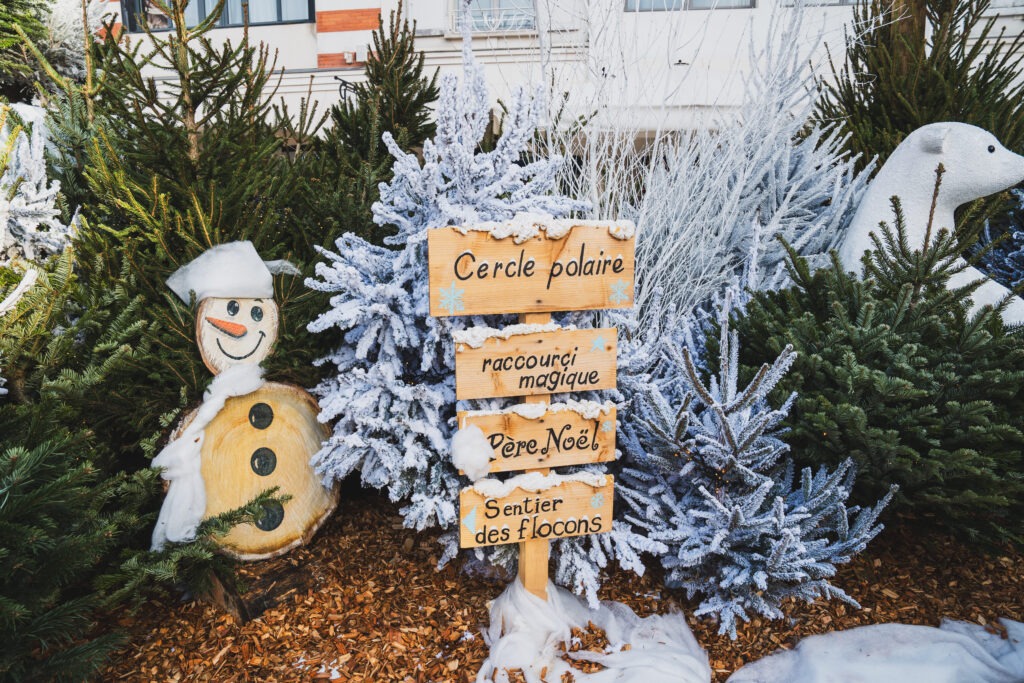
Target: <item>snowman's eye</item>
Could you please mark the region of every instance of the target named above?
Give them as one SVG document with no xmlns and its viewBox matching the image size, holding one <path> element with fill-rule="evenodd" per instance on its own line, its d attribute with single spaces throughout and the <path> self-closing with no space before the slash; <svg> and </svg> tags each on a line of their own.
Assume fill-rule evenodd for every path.
<svg viewBox="0 0 1024 683">
<path fill-rule="evenodd" d="M 994 153 L 996 149 L 994 145 L 989 145 L 988 148 L 989 153 Z"/>
<path fill-rule="evenodd" d="M 258 306 L 252 306 L 251 312 L 251 316 L 254 321 L 258 322 L 262 320 L 264 313 L 262 307 Z"/>
<path fill-rule="evenodd" d="M 227 305 L 227 311 L 230 316 L 235 316 L 239 312 L 240 308 L 239 303 L 234 300 L 230 300 Z"/>
</svg>

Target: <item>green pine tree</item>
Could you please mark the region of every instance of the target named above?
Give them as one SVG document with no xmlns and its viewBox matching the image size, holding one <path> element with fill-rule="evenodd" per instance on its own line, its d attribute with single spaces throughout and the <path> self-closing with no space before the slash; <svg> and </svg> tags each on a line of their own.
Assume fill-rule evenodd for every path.
<svg viewBox="0 0 1024 683">
<path fill-rule="evenodd" d="M 1024 32 L 1008 38 L 1004 31 L 994 32 L 995 18 L 985 16 L 991 0 L 916 0 L 910 3 L 881 0 L 860 0 L 855 9 L 853 29 L 847 38 L 845 63 L 839 68 L 832 64 L 833 79 L 822 83 L 817 115 L 821 121 L 838 123 L 849 136 L 849 152 L 860 155 L 861 169 L 877 154 L 883 163 L 907 134 L 926 124 L 943 121 L 958 121 L 976 125 L 992 132 L 1007 147 L 1018 152 L 1024 150 L 1024 83 L 1018 79 L 1024 60 Z"/>
<path fill-rule="evenodd" d="M 31 99 L 35 91 L 33 83 L 35 73 L 34 62 L 25 41 L 38 43 L 46 36 L 46 28 L 43 22 L 49 13 L 49 4 L 43 0 L 4 0 L 0 5 L 0 98 L 9 102 L 26 101 Z"/>
<path fill-rule="evenodd" d="M 194 312 L 170 293 L 164 282 L 171 273 L 213 245 L 236 240 L 251 240 L 264 259 L 287 258 L 303 269 L 314 259 L 313 245 L 328 240 L 294 205 L 300 167 L 284 147 L 286 138 L 309 137 L 318 122 L 310 115 L 300 131 L 274 103 L 278 76 L 265 46 L 219 43 L 210 34 L 222 5 L 203 23 L 189 28 L 183 16 L 187 0 L 173 0 L 157 5 L 174 20 L 172 31 L 147 32 L 148 43 L 118 41 L 109 35 L 94 54 L 100 85 L 92 98 L 77 93 L 55 108 L 54 119 L 68 116 L 56 126 L 66 155 L 75 155 L 85 190 L 77 246 L 82 274 L 90 287 L 105 288 L 118 283 L 127 269 L 145 302 L 142 314 L 152 325 L 148 333 L 154 353 L 118 391 L 128 392 L 132 385 L 147 385 L 146 397 L 115 416 L 127 449 L 164 429 L 160 418 L 180 403 L 183 392 L 187 403 L 198 401 L 211 376 L 200 360 L 194 340 Z M 265 364 L 272 378 L 312 387 L 319 376 L 311 361 L 325 352 L 327 341 L 311 338 L 304 325 L 325 305 L 318 294 L 305 289 L 301 277 L 281 277 L 275 285 L 283 322 L 277 348 Z M 165 67 L 174 85 L 161 89 L 143 70 L 149 64 Z M 73 146 L 82 137 L 89 142 L 84 158 Z"/>
<path fill-rule="evenodd" d="M 5 646 L 0 649 L 0 679 L 82 679 L 101 662 L 114 637 L 91 638 L 94 611 L 174 587 L 203 591 L 213 571 L 230 583 L 233 563 L 217 552 L 216 538 L 238 523 L 255 521 L 276 492 L 268 490 L 242 508 L 203 522 L 195 542 L 171 545 L 160 554 L 147 550 L 161 495 L 158 473 L 147 466 L 175 422 L 211 380 L 194 347 L 194 313 L 165 290 L 165 276 L 212 244 L 251 237 L 266 257 L 309 258 L 320 236 L 311 236 L 289 213 L 287 186 L 294 181 L 293 163 L 284 153 L 272 105 L 266 53 L 246 45 L 213 49 L 204 36 L 209 26 L 154 37 L 154 48 L 145 54 L 109 39 L 90 53 L 90 71 L 81 84 L 50 74 L 57 86 L 50 122 L 60 122 L 54 165 L 80 181 L 81 213 L 76 246 L 46 266 L 40 282 L 0 323 L 0 370 L 8 393 L 0 399 L 0 535 L 5 539 L 0 554 L 0 610 Z M 312 299 L 298 278 L 283 283 L 284 351 L 274 355 L 278 376 L 312 384 L 309 359 L 321 351 L 293 342 L 313 313 L 302 313 L 301 302 Z M 188 85 L 156 106 L 148 107 L 155 85 L 140 76 L 141 63 L 171 54 Z M 15 284 L 13 272 L 0 269 L 0 298 Z M 166 160 L 199 151 L 171 168 Z M 241 169 L 235 172 L 223 163 L 225 155 Z M 33 54 L 45 71 L 46 59 L 36 50 Z M 184 1 L 166 9 L 182 13 Z"/>
<path fill-rule="evenodd" d="M 225 581 L 233 582 L 233 562 L 217 552 L 216 537 L 227 533 L 234 524 L 256 521 L 268 499 L 285 500 L 269 490 L 241 508 L 202 522 L 195 543 L 173 544 L 158 554 L 147 549 L 161 494 L 158 472 L 127 460 L 122 450 L 153 452 L 159 433 L 144 443 L 126 444 L 117 437 L 118 422 L 110 417 L 127 411 L 131 403 L 147 399 L 141 385 L 127 386 L 125 379 L 138 376 L 138 366 L 152 356 L 142 298 L 134 291 L 130 273 L 125 272 L 125 285 L 102 292 L 85 288 L 75 273 L 75 255 L 69 250 L 40 269 L 39 280 L 12 309 L 0 317 L 0 370 L 7 393 L 0 397 L 0 668 L 0 680 L 86 680 L 120 641 L 117 632 L 96 629 L 97 612 L 186 585 L 196 592 L 207 588 L 213 570 Z M 19 280 L 19 273 L 0 268 L 0 299 L 4 298 Z M 166 424 L 177 414 L 174 410 L 162 418 Z"/>
<path fill-rule="evenodd" d="M 139 346 L 141 327 L 129 304 L 121 315 L 110 320 L 100 307 L 91 306 L 73 273 L 73 257 L 68 251 L 40 271 L 39 280 L 12 309 L 0 318 L 0 367 L 6 379 L 7 395 L 0 397 L 0 549 L 0 680 L 82 680 L 92 673 L 119 639 L 113 633 L 92 637 L 95 610 L 111 604 L 98 585 L 100 576 L 121 564 L 121 549 L 152 521 L 146 507 L 158 490 L 155 473 L 144 471 L 133 474 L 106 469 L 115 460 L 98 434 L 103 428 L 89 408 L 104 399 L 94 393 L 108 375 L 130 361 Z M 0 269 L 0 299 L 11 290 L 19 276 L 9 269 Z"/>
<path fill-rule="evenodd" d="M 192 242 L 209 242 L 227 236 L 233 239 L 252 239 L 261 252 L 312 253 L 313 238 L 301 221 L 287 214 L 288 198 L 294 190 L 295 177 L 280 132 L 291 127 L 275 104 L 280 73 L 265 45 L 251 45 L 246 37 L 236 45 L 210 35 L 224 2 L 219 3 L 209 18 L 193 28 L 185 25 L 186 0 L 153 0 L 154 5 L 173 19 L 173 30 L 155 32 L 144 26 L 148 41 L 122 41 L 108 33 L 97 55 L 96 67 L 105 80 L 95 96 L 95 115 L 102 116 L 103 137 L 89 152 L 93 163 L 105 162 L 113 173 L 122 174 L 137 199 L 152 202 L 158 195 L 167 196 L 169 207 L 179 214 L 199 213 L 212 222 L 215 233 L 198 235 L 169 242 L 167 247 L 186 251 Z M 116 188 L 96 187 L 97 201 L 91 212 L 94 221 L 101 217 L 108 227 L 128 230 L 120 235 L 138 241 L 154 241 L 143 233 L 136 236 L 128 221 L 121 219 L 117 200 L 131 201 Z M 165 70 L 168 85 L 162 87 L 143 70 L 155 67 Z"/>
<path fill-rule="evenodd" d="M 877 155 L 881 165 L 906 135 L 922 125 L 940 121 L 961 121 L 989 130 L 1011 150 L 1024 153 L 1024 82 L 1018 78 L 1024 66 L 1024 31 L 1008 37 L 1005 29 L 995 32 L 995 17 L 988 14 L 991 0 L 862 0 L 855 9 L 854 30 L 847 39 L 846 63 L 839 70 L 833 65 L 833 80 L 822 84 L 817 117 L 825 122 L 838 122 L 849 135 L 847 144 L 851 153 L 860 155 L 861 168 Z M 1020 251 L 1019 218 L 1013 215 L 1017 203 L 1009 191 L 972 202 L 957 211 L 957 234 L 966 253 L 968 243 L 977 256 L 986 250 L 979 267 L 1004 285 L 1012 286 L 1015 278 L 1014 252 Z M 983 242 L 974 243 L 977 235 L 983 235 Z"/>
<path fill-rule="evenodd" d="M 0 449 L 0 475 L 4 496 L 0 503 L 0 541 L 6 550 L 0 558 L 0 633 L 4 637 L 0 650 L 0 681 L 44 680 L 82 680 L 97 669 L 118 639 L 110 634 L 87 640 L 95 610 L 104 604 L 101 594 L 83 585 L 83 575 L 93 574 L 120 531 L 116 516 L 103 511 L 117 490 L 114 480 L 103 479 L 87 459 L 88 445 L 82 439 L 63 434 L 32 445 L 12 444 L 5 438 Z"/>
<path fill-rule="evenodd" d="M 789 422 L 793 452 L 800 465 L 835 464 L 851 456 L 858 464 L 857 490 L 861 501 L 873 501 L 893 484 L 900 486 L 896 507 L 914 518 L 988 542 L 1024 542 L 1024 344 L 1019 334 L 1005 330 L 999 313 L 988 307 L 972 318 L 967 314 L 972 287 L 946 289 L 958 251 L 957 239 L 944 230 L 930 236 L 923 250 L 913 251 L 907 244 L 902 216 L 895 202 L 895 229 L 887 227 L 865 260 L 866 274 L 863 282 L 844 271 L 834 254 L 832 267 L 813 272 L 791 249 L 790 272 L 796 284 L 785 291 L 757 292 L 735 327 L 747 341 L 741 359 L 751 372 L 791 343 L 799 355 L 780 392 L 800 392 Z"/>
<path fill-rule="evenodd" d="M 330 110 L 331 125 L 312 156 L 307 161 L 306 183 L 303 194 L 308 211 L 332 239 L 343 232 L 353 232 L 379 244 L 390 232 L 372 221 L 371 205 L 379 198 L 378 184 L 390 181 L 393 160 L 381 142 L 383 132 L 391 132 L 402 147 L 408 149 L 418 148 L 435 133 L 430 107 L 439 97 L 436 72 L 428 78 L 425 74 L 424 55 L 415 49 L 415 25 L 402 18 L 401 2 L 397 10 L 391 12 L 388 23 L 373 32 L 373 50 L 369 53 L 365 68 L 366 80 L 351 85 L 351 94 Z"/>
<path fill-rule="evenodd" d="M 403 7 L 401 2 L 390 14 L 387 26 L 382 25 L 372 33 L 373 47 L 364 66 L 366 80 L 352 84 L 352 97 L 344 99 L 332 108 L 330 138 L 336 139 L 359 158 L 368 158 L 380 137 L 369 130 L 375 125 L 381 132 L 391 132 L 397 140 L 404 140 L 409 147 L 418 147 L 434 134 L 435 126 L 432 119 L 430 107 L 439 97 L 436 72 L 428 78 L 425 72 L 425 55 L 415 49 L 415 22 L 410 26 L 408 19 L 401 19 Z"/>
</svg>

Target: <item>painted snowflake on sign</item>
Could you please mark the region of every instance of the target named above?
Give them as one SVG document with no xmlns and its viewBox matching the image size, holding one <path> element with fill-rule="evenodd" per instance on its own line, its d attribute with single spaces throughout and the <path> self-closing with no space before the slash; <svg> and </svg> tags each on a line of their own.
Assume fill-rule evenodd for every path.
<svg viewBox="0 0 1024 683">
<path fill-rule="evenodd" d="M 629 302 L 631 298 L 627 291 L 631 284 L 624 279 L 620 279 L 612 284 L 612 290 L 609 296 L 609 301 L 616 305 L 621 305 Z"/>
<path fill-rule="evenodd" d="M 450 315 L 454 315 L 465 310 L 463 299 L 465 292 L 464 288 L 457 288 L 453 281 L 450 286 L 440 290 L 441 299 L 440 300 L 440 306 L 448 311 Z"/>
</svg>

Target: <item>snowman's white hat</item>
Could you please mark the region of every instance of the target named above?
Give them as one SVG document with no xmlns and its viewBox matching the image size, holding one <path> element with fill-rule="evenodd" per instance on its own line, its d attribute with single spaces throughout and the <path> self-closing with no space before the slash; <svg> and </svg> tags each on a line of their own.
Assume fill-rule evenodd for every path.
<svg viewBox="0 0 1024 683">
<path fill-rule="evenodd" d="M 183 302 L 190 303 L 190 292 L 195 292 L 196 302 L 210 297 L 273 298 L 273 275 L 280 273 L 297 275 L 301 272 L 287 260 L 263 262 L 251 241 L 236 241 L 215 246 L 202 253 L 191 262 L 181 267 L 167 279 L 166 284 Z"/>
</svg>

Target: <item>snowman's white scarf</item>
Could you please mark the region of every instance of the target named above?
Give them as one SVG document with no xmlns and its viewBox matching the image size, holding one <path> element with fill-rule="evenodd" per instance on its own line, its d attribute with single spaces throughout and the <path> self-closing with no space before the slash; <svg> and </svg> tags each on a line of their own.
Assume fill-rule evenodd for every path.
<svg viewBox="0 0 1024 683">
<path fill-rule="evenodd" d="M 184 542 L 193 540 L 198 526 L 205 514 L 206 504 L 205 484 L 201 472 L 201 451 L 207 426 L 220 412 L 228 398 L 245 395 L 254 392 L 263 385 L 263 369 L 257 364 L 243 364 L 228 368 L 215 377 L 204 394 L 203 401 L 192 421 L 176 440 L 170 441 L 152 461 L 151 467 L 162 468 L 161 477 L 170 483 L 152 535 L 152 550 L 161 550 L 167 541 Z"/>
</svg>

